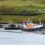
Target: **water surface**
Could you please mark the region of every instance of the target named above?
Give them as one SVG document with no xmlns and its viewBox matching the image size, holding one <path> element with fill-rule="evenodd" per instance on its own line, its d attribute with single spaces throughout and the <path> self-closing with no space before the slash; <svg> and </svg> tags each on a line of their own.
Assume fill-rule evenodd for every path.
<svg viewBox="0 0 45 45">
<path fill-rule="evenodd" d="M 0 45 L 45 45 L 45 35 L 44 35 L 38 32 L 42 32 L 40 31 L 28 32 L 21 31 L 21 30 L 18 31 L 16 30 L 17 31 L 13 30 L 9 31 L 11 30 L 4 30 L 3 28 L 1 29 L 0 30 Z"/>
</svg>

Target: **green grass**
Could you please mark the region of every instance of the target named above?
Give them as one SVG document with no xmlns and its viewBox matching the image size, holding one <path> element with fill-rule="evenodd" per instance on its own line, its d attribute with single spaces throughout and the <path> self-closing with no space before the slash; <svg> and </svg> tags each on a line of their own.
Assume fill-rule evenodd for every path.
<svg viewBox="0 0 45 45">
<path fill-rule="evenodd" d="M 23 21 L 24 20 L 28 20 L 28 19 L 32 20 L 32 21 L 37 23 L 38 22 L 41 20 L 43 22 L 45 22 L 45 15 L 37 16 L 14 16 L 10 15 L 12 16 L 8 15 L 4 15 L 6 16 L 0 15 L 0 22 L 18 22 L 16 23 Z"/>
<path fill-rule="evenodd" d="M 35 3 L 34 3 L 31 1 L 20 1 L 16 0 L 18 1 L 10 0 L 8 1 L 3 1 L 1 5 L 0 3 L 0 5 L 4 6 L 3 5 L 10 7 L 14 7 L 15 9 L 15 6 L 18 6 L 22 8 L 23 7 L 24 8 L 26 8 L 31 9 L 29 8 L 36 9 L 34 8 L 38 9 L 42 8 L 40 9 L 45 8 L 45 4 Z"/>
<path fill-rule="evenodd" d="M 16 0 L 18 1 L 11 0 L 7 1 L 3 1 L 1 5 L 0 6 L 0 11 L 1 9 L 0 13 L 3 14 L 6 12 L 6 13 L 10 12 L 9 13 L 11 12 L 11 15 L 13 11 L 14 11 L 13 15 L 15 13 L 16 14 L 20 14 L 20 12 L 24 12 L 25 9 L 25 13 L 27 10 L 27 14 L 29 12 L 30 14 L 30 11 L 28 10 L 33 9 L 31 10 L 37 9 L 38 12 L 39 8 L 41 12 L 42 8 L 44 11 L 45 7 L 45 4 L 35 3 L 31 1 L 20 1 Z M 2 11 L 2 12 L 1 13 L 1 11 Z"/>
</svg>

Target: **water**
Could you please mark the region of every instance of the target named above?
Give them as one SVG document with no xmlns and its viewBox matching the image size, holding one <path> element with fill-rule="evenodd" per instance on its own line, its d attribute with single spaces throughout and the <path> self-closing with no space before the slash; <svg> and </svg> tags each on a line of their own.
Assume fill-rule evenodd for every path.
<svg viewBox="0 0 45 45">
<path fill-rule="evenodd" d="M 40 30 L 42 31 L 38 30 L 38 31 L 26 32 L 19 30 L 5 30 L 4 28 L 0 28 L 0 45 L 45 45 L 45 29 Z"/>
<path fill-rule="evenodd" d="M 0 32 L 5 32 L 16 33 L 22 33 L 27 31 L 17 30 L 5 30 L 4 28 L 0 28 Z M 30 32 L 37 34 L 45 34 L 45 28 L 44 28 L 40 30 L 31 31 L 27 33 L 31 33 Z"/>
</svg>

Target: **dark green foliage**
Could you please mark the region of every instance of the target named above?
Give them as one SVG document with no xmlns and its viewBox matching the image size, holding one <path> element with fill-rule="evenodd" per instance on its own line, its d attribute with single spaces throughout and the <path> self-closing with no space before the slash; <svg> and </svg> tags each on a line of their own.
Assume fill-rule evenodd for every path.
<svg viewBox="0 0 45 45">
<path fill-rule="evenodd" d="M 24 10 L 19 14 L 24 15 L 28 15 L 26 16 L 31 15 L 29 16 L 41 15 L 40 11 L 39 13 L 38 10 Z"/>
<path fill-rule="evenodd" d="M 0 0 L 0 1 L 4 1 L 5 0 Z"/>
<path fill-rule="evenodd" d="M 17 6 L 16 5 L 14 9 L 14 7 L 8 7 L 3 5 L 3 6 L 0 7 L 0 15 L 19 15 L 26 16 L 30 16 L 41 15 L 42 14 L 42 10 L 41 9 L 39 13 L 39 9 L 34 9 L 36 10 L 32 9 L 29 9 L 31 10 L 26 9 L 26 6 L 25 9 L 21 7 Z"/>
</svg>

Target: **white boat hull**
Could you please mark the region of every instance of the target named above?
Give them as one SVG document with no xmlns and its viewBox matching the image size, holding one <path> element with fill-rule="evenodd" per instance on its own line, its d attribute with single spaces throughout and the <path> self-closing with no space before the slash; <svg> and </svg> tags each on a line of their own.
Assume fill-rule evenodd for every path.
<svg viewBox="0 0 45 45">
<path fill-rule="evenodd" d="M 35 26 L 32 28 L 22 28 L 22 30 L 27 31 L 32 31 L 39 30 L 43 28 L 43 25 L 37 25 L 39 26 Z"/>
</svg>

